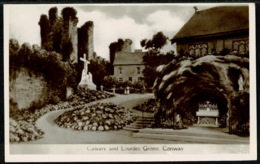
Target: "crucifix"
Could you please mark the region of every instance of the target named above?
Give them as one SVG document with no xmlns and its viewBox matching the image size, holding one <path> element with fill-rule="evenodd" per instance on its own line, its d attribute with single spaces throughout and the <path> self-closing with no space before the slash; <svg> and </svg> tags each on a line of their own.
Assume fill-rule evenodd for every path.
<svg viewBox="0 0 260 164">
<path fill-rule="evenodd" d="M 86 74 L 88 74 L 88 64 L 89 64 L 91 63 L 87 60 L 86 59 L 86 55 L 84 52 L 83 57 L 84 58 L 80 57 L 80 60 L 84 62 L 84 67 L 83 72 Z"/>
</svg>

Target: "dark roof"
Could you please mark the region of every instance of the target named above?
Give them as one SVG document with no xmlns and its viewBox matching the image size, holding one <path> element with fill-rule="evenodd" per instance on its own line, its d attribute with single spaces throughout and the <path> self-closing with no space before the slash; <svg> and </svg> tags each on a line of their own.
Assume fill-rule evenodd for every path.
<svg viewBox="0 0 260 164">
<path fill-rule="evenodd" d="M 208 9 L 195 12 L 194 14 L 188 21 L 172 39 L 172 43 L 173 43 L 184 38 L 198 37 L 203 36 L 221 34 L 232 32 L 239 31 L 249 30 L 249 15 L 248 6 L 224 6 L 220 7 L 216 7 Z"/>
<path fill-rule="evenodd" d="M 145 54 L 145 52 L 117 52 L 115 55 L 115 59 L 113 65 L 138 65 L 143 64 L 143 57 Z"/>
</svg>

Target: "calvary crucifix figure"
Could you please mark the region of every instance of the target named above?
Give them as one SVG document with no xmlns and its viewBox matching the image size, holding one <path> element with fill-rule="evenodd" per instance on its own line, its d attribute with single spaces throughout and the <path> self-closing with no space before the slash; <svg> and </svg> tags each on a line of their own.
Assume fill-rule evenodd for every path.
<svg viewBox="0 0 260 164">
<path fill-rule="evenodd" d="M 79 84 L 81 86 L 85 85 L 90 89 L 91 89 L 95 90 L 96 88 L 96 87 L 92 80 L 92 75 L 89 71 L 88 73 L 88 64 L 90 64 L 90 62 L 86 59 L 86 55 L 84 52 L 83 59 L 81 56 L 80 60 L 84 62 L 84 67 L 82 73 L 81 80 Z"/>
</svg>

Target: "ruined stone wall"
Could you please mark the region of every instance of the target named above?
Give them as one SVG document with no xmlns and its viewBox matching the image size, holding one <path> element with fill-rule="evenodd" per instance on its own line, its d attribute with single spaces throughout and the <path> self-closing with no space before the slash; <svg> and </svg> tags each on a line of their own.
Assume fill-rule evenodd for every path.
<svg viewBox="0 0 260 164">
<path fill-rule="evenodd" d="M 69 24 L 69 29 L 68 34 L 69 32 L 69 38 L 72 44 L 72 51 L 70 55 L 70 61 L 73 63 L 77 63 L 78 61 L 78 35 L 77 26 L 78 20 L 76 19 L 72 20 L 74 19 L 70 19 Z"/>
<path fill-rule="evenodd" d="M 63 56 L 63 61 L 68 61 L 72 63 L 76 63 L 78 62 L 77 57 L 78 59 L 78 41 L 77 36 L 78 38 L 77 27 L 78 19 L 76 16 L 76 11 L 72 8 L 69 7 L 62 10 L 62 17 L 59 17 L 57 14 L 58 11 L 56 7 L 54 7 L 49 10 L 49 16 L 45 15 L 42 15 L 39 22 L 40 27 L 41 41 L 41 48 L 42 48 L 48 51 L 54 51 L 62 54 Z"/>
<path fill-rule="evenodd" d="M 83 54 L 86 53 L 86 56 L 88 60 L 93 59 L 94 48 L 93 37 L 94 25 L 92 21 L 88 21 L 82 26 L 78 29 L 78 47 L 79 57 L 83 57 Z"/>
<path fill-rule="evenodd" d="M 94 25 L 92 21 L 89 21 L 90 25 L 87 32 L 88 32 L 87 47 L 88 52 L 87 55 L 88 53 L 88 58 L 89 60 L 93 59 L 94 47 L 93 40 L 94 40 L 93 36 L 94 30 Z"/>
<path fill-rule="evenodd" d="M 11 110 L 17 110 L 26 109 L 37 104 L 37 105 L 41 106 L 48 102 L 48 90 L 47 83 L 43 75 L 38 73 L 38 74 L 35 73 L 26 68 L 19 68 L 21 69 L 15 71 L 11 74 L 10 75 L 9 97 L 11 102 L 10 107 Z"/>
<path fill-rule="evenodd" d="M 120 78 L 123 81 L 129 81 L 129 77 L 133 78 L 132 79 L 131 83 L 132 82 L 137 82 L 141 79 L 138 78 L 143 78 L 143 74 L 142 73 L 145 68 L 145 66 L 143 65 L 115 65 L 114 68 L 114 75 L 120 82 Z M 138 66 L 140 70 L 138 73 Z M 121 68 L 121 73 L 120 71 Z"/>
</svg>

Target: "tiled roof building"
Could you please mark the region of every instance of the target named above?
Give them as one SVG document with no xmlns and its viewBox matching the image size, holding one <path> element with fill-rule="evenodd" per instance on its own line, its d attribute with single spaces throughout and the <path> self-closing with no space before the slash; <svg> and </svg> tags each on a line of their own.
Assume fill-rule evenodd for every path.
<svg viewBox="0 0 260 164">
<path fill-rule="evenodd" d="M 240 55 L 248 54 L 249 50 L 248 46 L 249 42 L 249 15 L 248 6 L 224 6 L 220 7 L 216 7 L 208 9 L 194 12 L 194 14 L 179 31 L 170 41 L 177 44 L 177 52 L 181 55 L 188 55 L 196 57 L 204 56 L 208 54 L 216 53 L 219 54 L 223 49 L 227 49 Z"/>
</svg>

